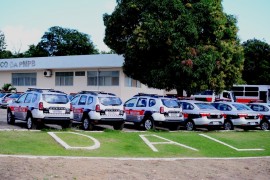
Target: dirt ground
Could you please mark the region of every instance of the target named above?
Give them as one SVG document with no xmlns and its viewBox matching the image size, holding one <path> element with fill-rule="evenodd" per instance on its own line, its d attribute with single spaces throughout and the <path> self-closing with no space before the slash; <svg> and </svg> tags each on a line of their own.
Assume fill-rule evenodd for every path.
<svg viewBox="0 0 270 180">
<path fill-rule="evenodd" d="M 106 159 L 75 159 L 53 158 L 44 159 L 42 158 L 32 158 L 10 157 L 0 157 L 0 179 L 11 180 L 23 180 L 42 179 L 40 180 L 63 179 L 71 180 L 100 179 L 115 180 L 126 179 L 130 180 L 135 179 L 153 179 L 157 180 L 170 179 L 219 179 L 223 180 L 228 179 L 240 179 L 251 180 L 255 179 L 262 180 L 270 180 L 270 158 L 234 159 L 203 159 L 197 160 L 193 159 L 167 160 L 128 160 Z"/>
</svg>

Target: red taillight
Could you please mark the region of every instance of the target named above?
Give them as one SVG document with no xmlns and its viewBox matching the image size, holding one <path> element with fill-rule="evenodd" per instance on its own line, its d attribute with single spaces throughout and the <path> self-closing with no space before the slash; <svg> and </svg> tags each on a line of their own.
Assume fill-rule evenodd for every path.
<svg viewBox="0 0 270 180">
<path fill-rule="evenodd" d="M 43 110 L 44 106 L 43 108 L 43 102 L 40 102 L 39 105 L 39 110 Z"/>
<path fill-rule="evenodd" d="M 164 107 L 160 107 L 160 113 L 163 114 L 164 112 Z"/>
<path fill-rule="evenodd" d="M 222 115 L 224 118 L 224 119 L 228 116 L 226 114 L 222 114 Z"/>
<path fill-rule="evenodd" d="M 263 119 L 263 115 L 262 114 L 258 114 L 258 115 L 261 121 Z"/>
<path fill-rule="evenodd" d="M 238 115 L 241 119 L 241 117 L 245 117 L 244 118 L 248 116 L 247 114 L 239 114 Z"/>
<path fill-rule="evenodd" d="M 188 114 L 186 113 L 184 113 L 184 118 L 188 118 Z"/>
<path fill-rule="evenodd" d="M 101 111 L 100 106 L 98 103 L 95 108 L 96 113 L 97 112 L 100 112 Z"/>
<path fill-rule="evenodd" d="M 73 108 L 71 103 L 70 106 L 70 111 L 73 111 Z"/>
<path fill-rule="evenodd" d="M 210 113 L 200 113 L 201 116 L 204 117 L 210 116 Z"/>
</svg>

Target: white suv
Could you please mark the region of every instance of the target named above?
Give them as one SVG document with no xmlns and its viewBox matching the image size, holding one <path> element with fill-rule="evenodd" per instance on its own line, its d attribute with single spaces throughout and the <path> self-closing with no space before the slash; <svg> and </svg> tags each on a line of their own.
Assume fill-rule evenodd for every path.
<svg viewBox="0 0 270 180">
<path fill-rule="evenodd" d="M 124 105 L 127 116 L 127 122 L 133 122 L 137 129 L 142 123 L 145 130 L 154 129 L 156 125 L 161 125 L 166 126 L 173 130 L 177 130 L 180 129 L 180 124 L 185 120 L 182 113 L 182 109 L 178 103 L 176 99 L 171 98 L 157 95 L 153 94 L 144 94 L 140 93 L 140 94 L 133 96 L 130 100 L 126 101 Z"/>
<path fill-rule="evenodd" d="M 222 127 L 224 122 L 224 117 L 222 112 L 218 110 L 215 109 L 210 103 L 201 101 L 189 100 L 179 100 L 179 104 L 181 104 L 183 108 L 183 112 L 185 117 L 185 121 L 183 125 L 185 126 L 185 129 L 189 131 L 194 130 L 198 127 L 204 127 L 209 129 L 218 128 Z"/>
<path fill-rule="evenodd" d="M 112 125 L 115 130 L 123 130 L 124 124 L 126 117 L 121 99 L 114 94 L 110 93 L 107 93 L 99 91 L 82 91 L 73 98 L 71 102 L 73 107 L 74 117 L 74 121 L 81 122 L 84 130 L 92 130 L 95 124 L 101 124 Z"/>
<path fill-rule="evenodd" d="M 26 92 L 21 95 L 18 99 L 7 106 L 7 124 L 14 124 L 16 120 L 22 120 L 27 122 L 27 127 L 28 129 L 41 127 L 44 123 L 49 124 L 56 124 L 60 125 L 64 128 L 71 127 L 72 123 L 73 116 L 72 107 L 67 95 L 65 93 L 51 89 L 29 88 Z"/>
</svg>

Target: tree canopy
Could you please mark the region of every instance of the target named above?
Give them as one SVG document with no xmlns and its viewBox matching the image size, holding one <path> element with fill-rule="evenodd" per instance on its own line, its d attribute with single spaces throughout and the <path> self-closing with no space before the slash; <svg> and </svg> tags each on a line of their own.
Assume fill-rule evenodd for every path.
<svg viewBox="0 0 270 180">
<path fill-rule="evenodd" d="M 38 46 L 32 45 L 30 46 L 28 51 L 26 52 L 26 56 L 31 56 L 29 57 L 38 56 L 55 56 L 74 55 L 78 55 L 97 54 L 98 52 L 93 43 L 90 39 L 90 36 L 73 29 L 63 28 L 58 26 L 54 26 L 54 27 L 49 28 L 49 31 L 45 33 L 42 37 L 40 42 L 36 45 Z"/>
<path fill-rule="evenodd" d="M 0 30 L 0 52 L 4 50 L 5 50 L 6 45 L 5 41 L 5 37 L 4 33 Z"/>
<path fill-rule="evenodd" d="M 244 65 L 243 76 L 243 80 L 248 84 L 266 85 L 270 84 L 270 73 L 269 75 L 270 67 L 270 45 L 265 42 L 255 39 L 251 39 L 253 40 L 247 40 L 247 41 L 243 43 L 245 60 Z"/>
<path fill-rule="evenodd" d="M 208 89 L 212 89 L 218 92 L 226 88 L 229 88 L 241 78 L 241 71 L 243 67 L 243 51 L 237 36 L 236 18 L 234 16 L 225 14 L 222 7 L 221 0 L 117 0 L 117 5 L 112 15 L 104 14 L 104 23 L 106 27 L 104 42 L 113 50 L 118 54 L 123 54 L 125 61 L 123 67 L 126 74 L 132 78 L 140 81 L 150 87 L 169 90 L 176 89 L 180 95 L 183 89 L 190 93 Z"/>
</svg>

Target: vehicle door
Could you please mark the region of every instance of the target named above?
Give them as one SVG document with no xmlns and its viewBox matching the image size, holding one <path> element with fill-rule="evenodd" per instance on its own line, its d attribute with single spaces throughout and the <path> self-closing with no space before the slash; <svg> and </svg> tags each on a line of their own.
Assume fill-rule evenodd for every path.
<svg viewBox="0 0 270 180">
<path fill-rule="evenodd" d="M 136 98 L 132 98 L 125 102 L 124 107 L 125 107 L 126 119 L 128 121 L 132 121 L 133 123 L 135 118 L 134 113 L 135 105 L 137 104 L 137 100 L 139 99 Z"/>
<path fill-rule="evenodd" d="M 31 100 L 33 96 L 33 94 L 31 93 L 27 93 L 27 95 L 24 101 L 24 102 L 21 103 L 21 109 L 20 107 L 21 114 L 20 112 L 21 116 L 20 118 L 23 120 L 25 120 L 27 116 L 28 110 L 32 108 L 34 106 L 30 107 L 31 105 Z"/>
<path fill-rule="evenodd" d="M 133 107 L 133 110 L 131 112 L 134 122 L 138 122 L 142 121 L 142 120 L 144 117 L 145 111 L 149 110 L 147 102 L 147 98 L 141 97 L 140 99 L 139 97 L 135 107 Z"/>
<path fill-rule="evenodd" d="M 23 117 L 22 109 L 22 105 L 24 102 L 28 94 L 26 93 L 24 94 L 18 98 L 18 100 L 12 105 L 14 109 L 14 113 L 15 119 L 22 119 Z"/>
<path fill-rule="evenodd" d="M 78 121 L 82 120 L 80 119 L 81 115 L 80 117 L 81 112 L 81 108 L 80 110 L 78 103 L 80 99 L 81 96 L 80 95 L 76 95 L 72 100 L 71 103 L 73 107 L 74 121 Z"/>
</svg>

